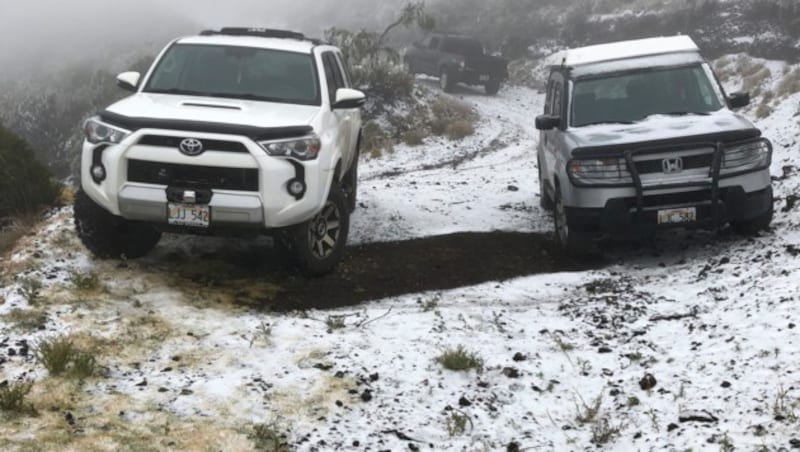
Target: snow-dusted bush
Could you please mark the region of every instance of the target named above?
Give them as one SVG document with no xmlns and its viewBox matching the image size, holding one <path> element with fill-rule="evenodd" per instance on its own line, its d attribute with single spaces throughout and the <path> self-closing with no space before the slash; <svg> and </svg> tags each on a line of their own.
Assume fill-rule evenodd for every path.
<svg viewBox="0 0 800 452">
<path fill-rule="evenodd" d="M 53 205 L 59 193 L 58 185 L 54 182 L 46 168 L 37 160 L 31 147 L 23 140 L 10 131 L 0 126 L 0 220 L 6 219 L 12 216 L 30 214 L 42 207 Z"/>
</svg>

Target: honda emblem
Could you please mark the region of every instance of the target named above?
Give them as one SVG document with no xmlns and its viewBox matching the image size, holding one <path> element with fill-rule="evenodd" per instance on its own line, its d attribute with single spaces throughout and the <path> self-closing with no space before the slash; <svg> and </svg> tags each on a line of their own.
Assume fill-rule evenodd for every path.
<svg viewBox="0 0 800 452">
<path fill-rule="evenodd" d="M 667 174 L 672 174 L 682 172 L 684 168 L 683 162 L 682 158 L 669 158 L 663 160 L 662 163 L 663 172 Z"/>
</svg>

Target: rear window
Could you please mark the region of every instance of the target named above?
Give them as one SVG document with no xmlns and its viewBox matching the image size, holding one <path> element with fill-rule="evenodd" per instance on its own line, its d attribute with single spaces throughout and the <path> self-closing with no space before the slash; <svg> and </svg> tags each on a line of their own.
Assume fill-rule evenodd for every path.
<svg viewBox="0 0 800 452">
<path fill-rule="evenodd" d="M 208 45 L 177 44 L 170 48 L 159 62 L 144 91 L 154 93 L 190 95 L 313 105 L 321 105 L 315 62 L 311 54 L 307 54 L 267 49 L 244 47 Z"/>
</svg>

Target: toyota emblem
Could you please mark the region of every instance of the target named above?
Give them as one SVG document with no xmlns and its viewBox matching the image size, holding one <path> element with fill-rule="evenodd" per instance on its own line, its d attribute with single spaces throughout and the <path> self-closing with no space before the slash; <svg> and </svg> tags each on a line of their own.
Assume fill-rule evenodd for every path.
<svg viewBox="0 0 800 452">
<path fill-rule="evenodd" d="M 189 156 L 196 156 L 202 154 L 204 150 L 203 144 L 201 140 L 193 138 L 186 138 L 180 142 L 179 148 L 182 153 Z"/>
</svg>

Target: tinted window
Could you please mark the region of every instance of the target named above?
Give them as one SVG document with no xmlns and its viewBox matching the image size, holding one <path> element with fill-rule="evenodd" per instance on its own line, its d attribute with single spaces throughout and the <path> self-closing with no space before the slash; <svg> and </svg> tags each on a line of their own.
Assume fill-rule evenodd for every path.
<svg viewBox="0 0 800 452">
<path fill-rule="evenodd" d="M 336 97 L 336 91 L 340 88 L 346 87 L 345 82 L 336 57 L 332 52 L 327 52 L 323 54 L 323 58 L 330 102 L 334 104 Z"/>
<path fill-rule="evenodd" d="M 242 47 L 201 45 L 179 45 L 172 46 L 160 61 L 148 83 L 145 92 L 204 96 L 318 105 L 320 101 L 315 67 L 312 55 L 274 50 Z"/>
<path fill-rule="evenodd" d="M 352 88 L 352 80 L 350 75 L 346 64 L 342 55 L 337 54 L 336 56 L 339 63 L 340 69 L 342 74 L 344 78 L 345 87 Z"/>
</svg>

